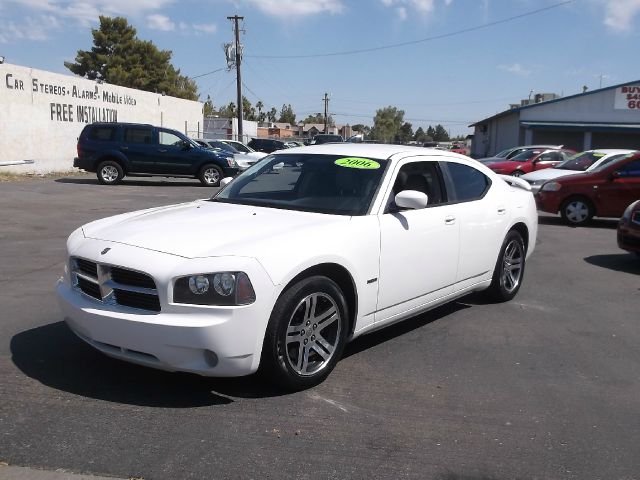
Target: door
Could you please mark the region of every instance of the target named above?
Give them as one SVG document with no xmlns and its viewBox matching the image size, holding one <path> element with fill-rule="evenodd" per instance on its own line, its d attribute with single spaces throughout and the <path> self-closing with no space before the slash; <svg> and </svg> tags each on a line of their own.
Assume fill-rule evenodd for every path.
<svg viewBox="0 0 640 480">
<path fill-rule="evenodd" d="M 450 202 L 456 203 L 454 213 L 460 226 L 458 269 L 455 291 L 463 290 L 491 278 L 503 240 L 502 236 L 506 230 L 512 206 L 501 197 L 498 189 L 492 189 L 490 179 L 482 172 L 468 165 L 442 160 L 441 165 L 444 175 Z"/>
<path fill-rule="evenodd" d="M 124 142 L 119 149 L 127 156 L 129 163 L 129 171 L 132 173 L 155 173 L 155 164 L 157 153 L 157 136 L 156 138 L 152 127 L 136 126 L 128 126 L 124 128 Z"/>
<path fill-rule="evenodd" d="M 173 131 L 164 129 L 158 129 L 158 144 L 157 149 L 156 172 L 161 173 L 180 175 L 188 175 L 193 173 L 192 149 L 190 147 L 190 142 Z"/>
<path fill-rule="evenodd" d="M 622 165 L 619 164 L 610 175 L 608 181 L 599 184 L 597 196 L 598 203 L 597 212 L 597 216 L 621 216 L 627 206 L 636 200 L 640 199 L 640 160 L 636 157 L 635 161 L 631 159 Z"/>
<path fill-rule="evenodd" d="M 388 194 L 386 207 L 379 217 L 381 247 L 378 303 L 375 322 L 392 322 L 410 314 L 452 292 L 457 272 L 459 228 L 454 212 L 455 206 L 448 205 L 442 175 L 437 161 L 424 161 L 424 157 L 413 157 L 420 160 L 405 160 L 397 166 L 392 189 Z M 414 210 L 399 210 L 392 201 L 401 190 L 417 190 L 427 194 L 429 202 L 426 208 Z"/>
</svg>

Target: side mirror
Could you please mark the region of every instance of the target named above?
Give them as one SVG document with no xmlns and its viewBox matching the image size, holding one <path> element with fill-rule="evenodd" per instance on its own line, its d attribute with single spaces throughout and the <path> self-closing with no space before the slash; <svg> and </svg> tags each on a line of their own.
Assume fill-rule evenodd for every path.
<svg viewBox="0 0 640 480">
<path fill-rule="evenodd" d="M 191 143 L 184 140 L 181 142 L 181 146 L 182 150 L 188 150 L 192 148 L 192 144 Z"/>
<path fill-rule="evenodd" d="M 428 203 L 428 197 L 425 193 L 413 190 L 403 190 L 396 195 L 394 200 L 397 206 L 401 208 L 412 209 L 422 209 L 426 207 Z"/>
<path fill-rule="evenodd" d="M 229 184 L 233 179 L 233 177 L 226 177 L 220 180 L 220 187 L 223 187 Z"/>
</svg>

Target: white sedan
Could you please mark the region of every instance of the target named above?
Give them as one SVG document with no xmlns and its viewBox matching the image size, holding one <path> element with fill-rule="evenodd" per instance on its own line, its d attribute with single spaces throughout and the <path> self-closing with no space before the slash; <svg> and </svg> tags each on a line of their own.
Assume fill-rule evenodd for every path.
<svg viewBox="0 0 640 480">
<path fill-rule="evenodd" d="M 552 167 L 531 172 L 521 176 L 521 178 L 530 184 L 534 194 L 538 192 L 544 183 L 553 179 L 568 175 L 573 175 L 592 171 L 599 167 L 609 163 L 622 157 L 637 152 L 633 150 L 617 149 L 598 149 L 596 150 L 590 150 L 579 153 Z"/>
<path fill-rule="evenodd" d="M 274 153 L 241 174 L 210 199 L 118 215 L 84 225 L 71 234 L 67 243 L 69 262 L 56 290 L 68 325 L 82 339 L 109 356 L 169 371 L 187 371 L 209 376 L 237 376 L 250 374 L 260 369 L 285 388 L 303 389 L 321 382 L 335 366 L 348 340 L 413 316 L 472 292 L 483 290 L 498 302 L 512 299 L 522 284 L 526 260 L 534 249 L 537 233 L 537 211 L 529 186 L 519 178 L 499 176 L 476 161 L 455 153 L 403 146 L 342 143 L 290 149 Z"/>
</svg>

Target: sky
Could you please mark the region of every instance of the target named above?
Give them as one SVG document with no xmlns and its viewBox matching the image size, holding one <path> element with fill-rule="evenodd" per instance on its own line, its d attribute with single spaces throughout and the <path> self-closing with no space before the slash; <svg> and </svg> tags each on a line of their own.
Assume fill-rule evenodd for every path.
<svg viewBox="0 0 640 480">
<path fill-rule="evenodd" d="M 77 51 L 92 48 L 91 29 L 98 25 L 98 15 L 123 16 L 137 29 L 139 38 L 153 41 L 159 48 L 173 51 L 172 63 L 185 75 L 196 78 L 202 102 L 209 95 L 217 107 L 236 100 L 235 70 L 227 71 L 223 44 L 233 40 L 232 24 L 227 16 L 243 15 L 241 42 L 245 47 L 242 67 L 243 93 L 254 105 L 259 99 L 268 108 L 291 104 L 299 120 L 323 110 L 323 93 L 329 93 L 329 110 L 337 124 L 372 124 L 376 109 L 391 105 L 403 110 L 414 129 L 440 123 L 453 135 L 473 133 L 467 125 L 492 115 L 536 93 L 554 93 L 564 96 L 580 93 L 586 85 L 590 90 L 640 79 L 638 47 L 640 34 L 640 0 L 196 0 L 0 0 L 0 54 L 10 63 L 69 75 L 63 61 L 73 61 Z"/>
</svg>

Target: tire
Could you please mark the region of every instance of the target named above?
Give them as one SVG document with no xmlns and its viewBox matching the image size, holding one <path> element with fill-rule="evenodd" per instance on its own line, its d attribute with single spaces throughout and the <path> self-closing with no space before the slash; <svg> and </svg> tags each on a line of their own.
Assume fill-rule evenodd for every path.
<svg viewBox="0 0 640 480">
<path fill-rule="evenodd" d="M 510 175 L 515 177 L 519 177 L 523 175 L 525 173 L 520 170 L 516 169 L 518 170 L 512 171 Z"/>
<path fill-rule="evenodd" d="M 486 293 L 489 298 L 497 302 L 504 302 L 513 299 L 519 291 L 524 276 L 526 256 L 526 251 L 523 239 L 519 232 L 512 230 L 506 236 L 500 251 L 494 270 L 492 282 Z"/>
<path fill-rule="evenodd" d="M 348 311 L 344 295 L 336 283 L 324 276 L 313 276 L 302 280 L 289 288 L 282 294 L 276 303 L 270 318 L 265 337 L 260 369 L 269 377 L 272 382 L 288 390 L 296 391 L 312 387 L 322 382 L 333 369 L 341 356 L 345 345 L 348 332 Z"/>
<path fill-rule="evenodd" d="M 211 186 L 218 187 L 223 176 L 223 172 L 221 168 L 213 164 L 207 164 L 202 167 L 199 172 L 198 177 L 201 183 L 206 186 Z"/>
<path fill-rule="evenodd" d="M 566 223 L 573 226 L 582 226 L 588 224 L 594 216 L 595 212 L 593 205 L 588 199 L 581 197 L 571 197 L 562 204 L 560 212 L 563 220 Z"/>
<path fill-rule="evenodd" d="M 108 185 L 115 185 L 121 182 L 124 176 L 124 172 L 120 164 L 114 161 L 109 160 L 100 163 L 97 169 L 96 174 L 98 179 L 101 184 Z"/>
</svg>

